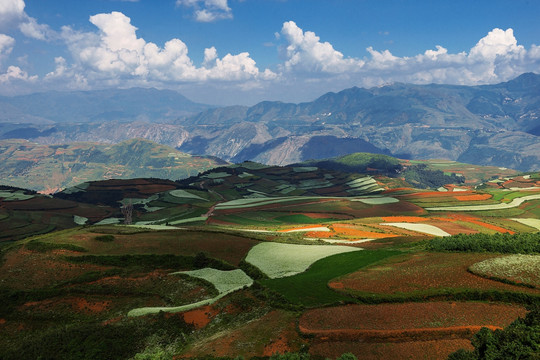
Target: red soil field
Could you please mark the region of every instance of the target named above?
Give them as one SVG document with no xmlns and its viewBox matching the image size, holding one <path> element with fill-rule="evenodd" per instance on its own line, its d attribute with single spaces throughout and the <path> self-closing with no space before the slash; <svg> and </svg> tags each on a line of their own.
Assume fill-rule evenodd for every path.
<svg viewBox="0 0 540 360">
<path fill-rule="evenodd" d="M 21 248 L 21 249 L 10 251 L 4 257 L 4 261 L 0 268 L 0 281 L 5 286 L 13 289 L 22 290 L 26 290 L 30 288 L 40 288 L 53 285 L 59 282 L 68 280 L 84 274 L 91 271 L 103 271 L 111 268 L 102 266 L 90 264 L 75 264 L 69 263 L 59 258 L 52 253 L 42 253 L 34 252 Z M 75 255 L 79 253 L 71 252 L 70 255 Z"/>
<path fill-rule="evenodd" d="M 452 214 L 454 215 L 449 215 L 449 218 L 452 219 L 464 221 L 482 226 L 488 229 L 500 232 L 501 233 L 505 233 L 514 234 L 515 232 L 498 226 L 479 221 L 479 219 L 475 217 L 459 214 Z"/>
<path fill-rule="evenodd" d="M 454 196 L 455 199 L 462 201 L 469 201 L 486 200 L 492 198 L 492 195 L 490 194 L 476 194 L 472 195 L 466 195 Z"/>
<path fill-rule="evenodd" d="M 210 323 L 210 322 L 219 312 L 215 309 L 210 306 L 204 306 L 194 310 L 188 311 L 183 313 L 183 318 L 186 323 L 190 323 L 194 325 L 197 330 L 203 328 Z"/>
<path fill-rule="evenodd" d="M 440 328 L 476 326 L 492 326 L 501 328 L 508 325 L 517 318 L 525 316 L 527 310 L 523 307 L 514 305 L 495 304 L 472 302 L 447 302 L 406 303 L 367 305 L 350 305 L 309 310 L 302 315 L 299 321 L 300 329 L 304 332 L 323 330 L 333 331 L 338 330 L 373 330 L 377 331 Z M 385 334 L 373 332 L 374 336 Z"/>
<path fill-rule="evenodd" d="M 329 287 L 347 292 L 360 293 L 394 294 L 399 293 L 423 293 L 433 290 L 454 289 L 503 290 L 508 291 L 540 294 L 540 290 L 521 287 L 486 279 L 472 274 L 467 271 L 468 267 L 477 262 L 497 256 L 493 254 L 434 253 L 416 253 L 393 258 L 386 262 L 373 267 L 361 270 L 330 282 Z"/>
<path fill-rule="evenodd" d="M 461 339 L 453 339 L 451 340 L 423 341 L 392 343 L 368 343 L 356 341 L 352 342 L 341 341 L 329 342 L 315 340 L 312 344 L 309 351 L 311 355 L 335 359 L 344 353 L 351 352 L 356 355 L 358 359 L 367 360 L 378 360 L 382 359 L 403 360 L 432 359 L 446 359 L 450 353 L 462 348 L 472 350 L 472 346 L 469 340 Z"/>
<path fill-rule="evenodd" d="M 410 216 L 389 216 L 387 217 L 382 217 L 383 221 L 388 222 L 406 222 L 411 223 L 424 222 L 428 220 L 429 220 L 429 218 Z"/>
<path fill-rule="evenodd" d="M 204 232 L 191 232 L 183 230 L 174 231 L 148 232 L 125 235 L 115 235 L 115 241 L 108 243 L 96 241 L 92 238 L 100 234 L 94 233 L 78 234 L 71 239 L 74 243 L 88 249 L 90 253 L 115 255 L 120 254 L 175 254 L 189 256 L 193 256 L 200 252 L 204 252 L 209 256 L 226 261 L 234 265 L 238 264 L 252 247 L 258 243 L 258 241 L 244 237 L 220 233 Z"/>
<path fill-rule="evenodd" d="M 100 300 L 93 301 L 79 297 L 65 297 L 67 298 L 56 299 L 58 298 L 26 303 L 22 306 L 34 312 L 45 309 L 53 310 L 51 309 L 56 307 L 55 312 L 57 312 L 59 306 L 69 307 L 70 311 L 88 313 L 100 313 L 108 310 L 112 304 L 112 300 L 108 300 L 98 301 Z"/>
<path fill-rule="evenodd" d="M 187 358 L 196 358 L 205 356 L 205 355 L 234 357 L 241 356 L 248 358 L 255 356 L 263 356 L 267 354 L 291 352 L 295 352 L 299 350 L 301 345 L 305 342 L 296 331 L 294 314 L 278 310 L 274 310 L 256 320 L 242 324 L 237 327 L 221 333 L 212 337 L 212 339 L 202 339 L 199 343 L 195 343 L 188 351 L 174 359 Z"/>
</svg>

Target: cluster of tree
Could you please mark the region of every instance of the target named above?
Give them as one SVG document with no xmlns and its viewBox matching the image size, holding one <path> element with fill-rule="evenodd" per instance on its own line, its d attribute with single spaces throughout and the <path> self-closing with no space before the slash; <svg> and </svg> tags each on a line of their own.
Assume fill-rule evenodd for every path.
<svg viewBox="0 0 540 360">
<path fill-rule="evenodd" d="M 411 166 L 402 172 L 401 176 L 403 176 L 407 182 L 416 187 L 423 188 L 436 188 L 448 184 L 459 184 L 464 183 L 465 179 L 463 176 L 459 176 L 453 173 L 449 176 L 440 170 L 429 170 L 426 164 L 421 164 L 417 165 Z"/>
<path fill-rule="evenodd" d="M 459 350 L 449 356 L 448 360 L 487 360 L 540 359 L 540 308 L 538 306 L 527 314 L 525 318 L 519 318 L 503 330 L 497 330 L 493 331 L 484 327 L 473 337 L 472 344 L 475 349 L 471 351 L 463 350 Z"/>
<path fill-rule="evenodd" d="M 55 327 L 48 327 L 38 333 L 34 332 L 16 339 L 6 347 L 0 350 L 0 358 L 6 360 L 17 359 L 70 359 L 74 360 L 81 359 L 127 359 L 144 350 L 148 338 L 157 337 L 161 343 L 173 343 L 181 344 L 186 342 L 187 337 L 193 330 L 193 325 L 185 323 L 182 317 L 170 317 L 160 314 L 149 321 L 144 319 L 126 319 L 112 325 L 103 325 L 99 322 L 86 323 L 85 322 Z"/>
<path fill-rule="evenodd" d="M 448 237 L 440 238 L 435 238 L 430 241 L 427 246 L 429 250 L 442 251 L 479 252 L 514 253 L 527 254 L 536 253 L 540 253 L 540 233 L 527 233 L 505 234 L 497 233 L 492 235 L 481 233 L 475 234 L 459 234 Z"/>
</svg>

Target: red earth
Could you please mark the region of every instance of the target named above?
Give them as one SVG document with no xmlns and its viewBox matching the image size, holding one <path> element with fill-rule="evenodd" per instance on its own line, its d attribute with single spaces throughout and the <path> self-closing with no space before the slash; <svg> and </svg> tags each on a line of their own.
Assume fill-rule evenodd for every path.
<svg viewBox="0 0 540 360">
<path fill-rule="evenodd" d="M 328 284 L 332 288 L 354 293 L 369 293 L 386 294 L 409 293 L 427 293 L 431 291 L 446 289 L 458 289 L 499 290 L 540 294 L 540 290 L 521 287 L 490 280 L 471 274 L 467 269 L 474 263 L 497 256 L 496 254 L 433 253 L 415 253 L 392 258 L 384 263 L 361 270 L 332 281 Z"/>
</svg>

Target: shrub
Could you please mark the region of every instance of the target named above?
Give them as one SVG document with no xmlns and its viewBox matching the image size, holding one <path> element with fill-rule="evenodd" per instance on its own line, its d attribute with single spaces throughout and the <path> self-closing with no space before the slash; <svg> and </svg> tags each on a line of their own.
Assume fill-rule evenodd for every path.
<svg viewBox="0 0 540 360">
<path fill-rule="evenodd" d="M 100 236 L 95 236 L 93 239 L 97 241 L 104 242 L 113 242 L 115 239 L 114 235 L 98 235 Z"/>
</svg>

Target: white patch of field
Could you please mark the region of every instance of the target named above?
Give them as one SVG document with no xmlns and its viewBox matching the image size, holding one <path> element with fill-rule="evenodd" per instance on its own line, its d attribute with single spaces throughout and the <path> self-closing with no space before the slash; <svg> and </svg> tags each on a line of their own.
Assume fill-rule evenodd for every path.
<svg viewBox="0 0 540 360">
<path fill-rule="evenodd" d="M 298 173 L 311 172 L 318 170 L 318 168 L 316 167 L 293 167 L 293 171 Z"/>
<path fill-rule="evenodd" d="M 284 194 L 285 195 L 290 193 L 296 190 L 297 188 L 293 186 L 288 186 L 288 187 L 281 190 L 280 189 L 280 193 Z"/>
<path fill-rule="evenodd" d="M 254 175 L 246 172 L 244 172 L 241 174 L 237 176 L 241 178 L 246 178 L 251 177 Z"/>
<path fill-rule="evenodd" d="M 74 215 L 73 218 L 75 224 L 80 225 L 85 225 L 87 223 L 88 219 L 88 218 L 76 215 Z"/>
<path fill-rule="evenodd" d="M 523 179 L 530 179 L 531 177 L 531 175 L 525 175 L 524 174 Z"/>
<path fill-rule="evenodd" d="M 450 234 L 439 228 L 435 226 L 426 224 L 412 223 L 382 223 L 379 225 L 387 225 L 405 229 L 414 231 L 418 232 L 442 237 L 451 236 Z"/>
<path fill-rule="evenodd" d="M 191 193 L 185 190 L 179 189 L 175 190 L 173 190 L 169 192 L 169 194 L 175 197 L 180 198 L 184 198 L 195 199 L 200 200 L 207 201 L 207 200 L 197 195 Z"/>
<path fill-rule="evenodd" d="M 369 177 L 364 177 L 355 179 L 346 183 L 349 187 L 353 187 L 365 185 L 365 184 L 374 182 L 376 181 L 372 178 L 368 176 Z"/>
<path fill-rule="evenodd" d="M 175 225 L 180 224 L 193 222 L 200 221 L 204 221 L 208 219 L 208 217 L 204 216 L 198 216 L 200 217 L 196 217 L 178 220 L 169 222 L 170 225 Z"/>
<path fill-rule="evenodd" d="M 33 195 L 28 195 L 24 194 L 24 192 L 20 190 L 19 190 L 11 192 L 12 191 L 0 191 L 0 198 L 3 198 L 5 202 L 6 201 L 21 201 L 30 199 L 36 197 Z"/>
<path fill-rule="evenodd" d="M 227 202 L 221 203 L 216 205 L 216 209 L 229 209 L 242 208 L 255 207 L 273 204 L 301 200 L 329 199 L 328 197 L 311 197 L 293 196 L 288 197 L 277 197 L 255 198 L 248 198 L 232 200 Z"/>
<path fill-rule="evenodd" d="M 463 192 L 468 191 L 471 189 L 463 188 L 455 188 L 454 187 L 453 192 Z"/>
<path fill-rule="evenodd" d="M 395 198 L 391 197 L 373 197 L 369 198 L 363 198 L 353 199 L 350 201 L 355 201 L 360 202 L 371 205 L 375 205 L 386 204 L 395 203 L 399 202 L 399 200 Z"/>
<path fill-rule="evenodd" d="M 128 314 L 128 316 L 140 316 L 157 313 L 161 311 L 172 313 L 186 311 L 205 305 L 211 304 L 222 298 L 228 294 L 253 284 L 253 280 L 240 269 L 229 271 L 223 271 L 210 268 L 206 268 L 198 270 L 177 272 L 169 275 L 184 274 L 194 277 L 206 280 L 213 284 L 220 294 L 213 298 L 186 305 L 175 307 L 149 307 L 133 309 Z"/>
<path fill-rule="evenodd" d="M 531 227 L 540 230 L 540 219 L 532 218 L 512 218 L 511 220 L 519 222 L 523 224 Z"/>
<path fill-rule="evenodd" d="M 202 178 L 215 179 L 219 179 L 231 176 L 232 175 L 226 172 L 217 172 L 215 173 L 210 173 L 202 176 Z"/>
<path fill-rule="evenodd" d="M 170 275 L 179 274 L 185 274 L 194 277 L 206 280 L 213 284 L 220 294 L 233 292 L 246 286 L 250 286 L 254 283 L 252 279 L 240 269 L 237 269 L 229 271 L 224 271 L 211 268 L 198 269 L 200 270 L 176 272 Z"/>
<path fill-rule="evenodd" d="M 304 232 L 313 231 L 326 232 L 330 232 L 331 230 L 327 227 L 308 227 L 310 228 L 290 229 L 292 230 L 282 231 L 285 233 Z"/>
<path fill-rule="evenodd" d="M 323 245 L 304 245 L 288 244 L 269 242 L 263 242 L 253 247 L 249 252 L 246 258 L 247 262 L 257 267 L 264 273 L 271 278 L 278 278 L 290 276 L 306 271 L 310 265 L 319 260 L 326 257 L 337 254 L 362 250 L 354 247 Z"/>
<path fill-rule="evenodd" d="M 118 218 L 107 218 L 102 220 L 95 224 L 98 225 L 104 225 L 119 224 L 122 219 Z"/>
<path fill-rule="evenodd" d="M 84 183 L 82 183 L 75 186 L 64 189 L 62 192 L 66 194 L 71 194 L 79 192 L 84 191 L 88 188 L 90 184 L 86 182 Z"/>
<path fill-rule="evenodd" d="M 449 192 L 447 191 L 449 190 L 444 187 L 439 187 L 437 190 L 440 192 Z"/>
<path fill-rule="evenodd" d="M 540 194 L 536 194 L 534 195 L 530 195 L 513 199 L 510 203 L 503 203 L 488 205 L 478 205 L 462 206 L 440 207 L 426 208 L 426 210 L 433 211 L 472 211 L 495 210 L 501 210 L 516 207 L 527 201 L 540 199 Z"/>
<path fill-rule="evenodd" d="M 540 187 L 534 186 L 525 188 L 516 187 L 512 187 L 509 189 L 513 191 L 528 190 L 540 190 Z"/>
<path fill-rule="evenodd" d="M 517 279 L 525 283 L 540 286 L 540 255 L 532 255 L 514 254 L 505 256 L 488 259 L 474 264 L 470 268 L 471 271 L 480 275 L 491 276 L 502 278 L 508 277 Z"/>
</svg>

